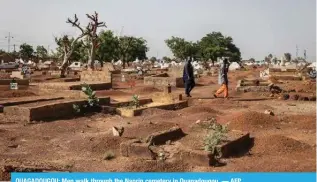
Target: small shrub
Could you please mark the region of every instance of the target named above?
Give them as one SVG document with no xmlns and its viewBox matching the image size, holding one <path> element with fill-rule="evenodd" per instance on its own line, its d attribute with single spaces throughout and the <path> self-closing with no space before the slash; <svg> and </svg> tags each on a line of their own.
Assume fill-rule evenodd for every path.
<svg viewBox="0 0 317 182">
<path fill-rule="evenodd" d="M 88 98 L 87 99 L 87 104 L 83 105 L 83 108 L 89 108 L 98 107 L 99 105 L 99 98 L 96 97 L 96 92 L 92 90 L 90 86 L 87 84 L 83 84 L 82 87 L 82 92 L 84 92 Z M 82 109 L 79 105 L 75 104 L 73 104 L 73 108 L 76 113 L 80 113 Z"/>
<path fill-rule="evenodd" d="M 97 106 L 99 105 L 99 100 L 96 96 L 96 92 L 92 90 L 90 86 L 87 84 L 83 84 L 82 86 L 82 90 L 88 97 L 88 103 L 90 107 Z"/>
<path fill-rule="evenodd" d="M 221 151 L 217 151 L 217 145 L 218 145 L 222 142 L 227 138 L 226 133 L 228 132 L 227 127 L 227 125 L 224 126 L 215 122 L 212 126 L 211 129 L 212 131 L 205 137 L 204 142 L 205 146 L 204 147 L 205 150 L 210 152 L 215 155 L 215 156 L 220 158 L 221 156 Z"/>
<path fill-rule="evenodd" d="M 199 125 L 200 127 L 208 130 L 213 129 L 215 123 L 217 122 L 215 118 L 207 118 L 207 121 L 200 122 Z"/>
<path fill-rule="evenodd" d="M 76 113 L 80 113 L 81 110 L 79 105 L 75 104 L 73 104 L 73 109 Z"/>
<path fill-rule="evenodd" d="M 139 96 L 137 95 L 133 95 L 132 98 L 132 100 L 129 106 L 131 107 L 138 108 L 140 107 Z"/>
<path fill-rule="evenodd" d="M 103 157 L 104 160 L 110 160 L 115 158 L 115 153 L 112 151 L 109 151 L 105 152 L 105 153 Z"/>
</svg>

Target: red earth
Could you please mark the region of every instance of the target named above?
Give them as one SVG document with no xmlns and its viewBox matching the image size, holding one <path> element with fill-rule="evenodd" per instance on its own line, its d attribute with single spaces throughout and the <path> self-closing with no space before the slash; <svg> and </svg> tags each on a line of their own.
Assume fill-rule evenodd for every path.
<svg viewBox="0 0 317 182">
<path fill-rule="evenodd" d="M 316 171 L 316 102 L 310 101 L 279 100 L 275 98 L 270 98 L 268 93 L 237 93 L 234 89 L 238 80 L 242 78 L 259 78 L 259 69 L 248 71 L 239 71 L 231 72 L 229 76 L 229 92 L 230 98 L 226 100 L 221 98 L 215 99 L 212 95 L 219 87 L 217 83 L 217 76 L 209 76 L 203 77 L 198 80 L 199 85 L 192 92 L 193 97 L 189 99 L 190 106 L 181 110 L 169 111 L 158 109 L 146 109 L 141 116 L 126 118 L 117 115 L 101 114 L 102 113 L 66 120 L 58 120 L 51 122 L 42 122 L 35 124 L 28 124 L 16 122 L 7 122 L 7 116 L 0 112 L 0 168 L 0 180 L 9 180 L 9 175 L 3 168 L 8 165 L 20 167 L 43 168 L 52 170 L 71 171 L 163 171 L 169 172 L 180 171 L 238 171 L 243 172 L 264 171 L 285 172 L 296 171 L 300 172 L 307 171 L 311 172 Z M 120 143 L 133 138 L 144 138 L 152 133 L 178 126 L 189 135 L 194 134 L 191 129 L 199 121 L 204 121 L 214 117 L 221 124 L 228 124 L 230 130 L 239 130 L 249 132 L 254 139 L 254 145 L 248 153 L 242 156 L 222 160 L 226 165 L 219 167 L 211 167 L 197 166 L 177 158 L 164 161 L 152 161 L 131 157 L 121 157 L 120 152 Z M 145 97 L 150 97 L 154 93 L 161 92 L 158 88 L 144 86 L 142 80 L 138 80 L 133 88 L 97 91 L 97 96 L 109 96 L 115 100 L 129 100 L 135 94 Z M 27 97 L 33 94 L 32 90 L 11 91 L 3 89 L 0 93 L 0 97 Z M 123 126 L 125 130 L 122 137 L 112 137 L 112 126 Z M 296 90 L 299 85 L 305 86 L 306 82 L 302 81 L 292 81 L 292 83 L 284 83 L 285 86 Z M 301 87 L 310 94 L 317 94 L 312 85 Z M 104 160 L 104 154 L 110 151 L 116 156 L 111 160 Z M 182 88 L 173 88 L 172 94 L 176 96 L 184 92 Z M 267 110 L 273 111 L 274 116 L 263 114 Z M 187 143 L 195 143 L 197 139 Z"/>
</svg>

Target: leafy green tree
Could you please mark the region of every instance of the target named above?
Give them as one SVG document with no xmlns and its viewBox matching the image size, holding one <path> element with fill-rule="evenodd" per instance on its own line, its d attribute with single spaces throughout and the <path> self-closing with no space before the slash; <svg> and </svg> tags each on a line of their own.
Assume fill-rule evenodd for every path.
<svg viewBox="0 0 317 182">
<path fill-rule="evenodd" d="M 150 50 L 149 49 L 147 46 L 147 41 L 144 39 L 140 37 L 141 38 L 134 37 L 134 39 L 131 50 L 132 50 L 132 59 L 135 60 L 136 58 L 140 60 L 143 60 L 147 59 L 146 53 Z"/>
<path fill-rule="evenodd" d="M 70 63 L 75 60 L 80 61 L 84 60 L 84 51 L 82 51 L 85 47 L 85 46 L 82 40 L 79 41 L 80 38 L 82 38 L 82 36 L 78 36 L 77 38 L 70 38 L 66 35 L 64 36 L 59 38 L 55 38 L 55 41 L 57 44 L 58 45 L 55 56 L 58 56 L 59 58 L 63 57 L 63 60 L 61 68 L 61 77 L 65 77 L 66 70 Z"/>
<path fill-rule="evenodd" d="M 72 53 L 69 58 L 69 63 L 71 63 L 73 61 L 79 61 L 84 63 L 85 62 L 88 60 L 88 54 L 83 40 L 78 40 L 80 41 L 76 41 L 73 46 L 74 46 Z M 65 52 L 65 47 L 67 52 L 68 50 L 69 52 L 68 47 L 70 44 L 70 43 L 74 41 L 74 39 L 73 37 L 63 36 L 65 37 L 58 38 L 55 40 L 58 46 L 54 54 L 54 57 L 61 58 L 64 56 Z"/>
<path fill-rule="evenodd" d="M 169 63 L 173 60 L 172 59 L 166 56 L 165 55 L 162 59 L 167 62 Z"/>
<path fill-rule="evenodd" d="M 272 63 L 271 58 L 270 59 L 267 55 L 264 60 L 266 62 L 270 64 Z"/>
<path fill-rule="evenodd" d="M 99 40 L 100 44 L 97 50 L 96 56 L 99 61 L 102 62 L 109 62 L 113 60 L 115 60 L 115 61 L 119 59 L 119 38 L 114 35 L 112 31 L 108 30 L 107 31 L 103 31 L 99 33 Z"/>
<path fill-rule="evenodd" d="M 284 53 L 284 58 L 285 56 L 286 61 L 289 61 L 287 62 L 291 61 L 291 54 L 289 53 Z"/>
<path fill-rule="evenodd" d="M 185 59 L 189 57 L 192 58 L 197 57 L 200 49 L 199 48 L 199 43 L 196 43 L 187 41 L 183 38 L 175 37 L 173 36 L 169 39 L 165 40 L 165 42 L 170 49 L 176 58 Z"/>
<path fill-rule="evenodd" d="M 20 56 L 19 57 L 19 52 L 15 51 L 14 51 L 10 53 L 9 52 L 10 56 L 12 56 L 14 58 L 19 58 Z"/>
<path fill-rule="evenodd" d="M 0 55 L 1 55 L 6 53 L 4 50 L 0 49 Z"/>
<path fill-rule="evenodd" d="M 272 59 L 274 57 L 272 56 L 274 55 L 270 54 L 269 53 L 268 58 Z"/>
<path fill-rule="evenodd" d="M 48 51 L 43 47 L 45 46 L 37 46 L 36 51 L 36 56 L 39 58 L 43 59 L 48 57 Z"/>
<path fill-rule="evenodd" d="M 203 37 L 200 42 L 200 50 L 201 56 L 205 59 L 211 59 L 213 63 L 217 60 L 218 57 L 229 57 L 230 62 L 240 62 L 241 58 L 241 54 L 240 51 L 233 42 L 233 40 L 230 36 L 228 37 L 224 36 L 221 32 L 212 32 Z"/>
<path fill-rule="evenodd" d="M 157 60 L 157 58 L 155 57 L 151 57 L 150 60 L 153 65 Z"/>
<path fill-rule="evenodd" d="M 250 58 L 249 60 L 251 63 L 255 63 L 255 59 L 254 58 Z"/>
<path fill-rule="evenodd" d="M 19 53 L 21 58 L 25 60 L 32 58 L 34 51 L 33 47 L 30 45 L 25 43 L 21 45 L 20 44 L 20 49 Z"/>
<path fill-rule="evenodd" d="M 147 41 L 142 38 L 138 38 L 130 36 L 124 36 L 119 38 L 119 49 L 118 54 L 119 52 L 119 58 L 122 60 L 123 64 L 123 68 L 125 68 L 125 64 L 128 62 L 133 61 L 137 58 L 140 60 L 142 60 L 146 59 L 146 52 L 148 52 Z"/>
</svg>

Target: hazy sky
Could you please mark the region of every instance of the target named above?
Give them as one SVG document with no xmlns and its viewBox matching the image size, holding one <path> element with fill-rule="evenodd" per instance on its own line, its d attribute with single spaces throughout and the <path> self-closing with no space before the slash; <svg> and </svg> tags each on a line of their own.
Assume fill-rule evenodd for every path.
<svg viewBox="0 0 317 182">
<path fill-rule="evenodd" d="M 224 34 L 232 37 L 235 43 L 240 49 L 244 59 L 254 58 L 262 59 L 270 53 L 279 57 L 285 52 L 290 52 L 294 57 L 296 53 L 296 43 L 299 48 L 299 56 L 303 56 L 303 50 L 307 49 L 307 57 L 315 61 L 316 49 L 316 0 L 49 0 L 0 0 L 1 9 L 0 14 L 0 49 L 7 50 L 7 41 L 6 37 L 10 31 L 13 37 L 11 44 L 19 45 L 24 42 L 34 45 L 43 45 L 52 49 L 56 47 L 53 37 L 65 34 L 76 35 L 79 31 L 64 22 L 76 12 L 83 25 L 87 22 L 86 13 L 98 12 L 101 19 L 107 23 L 108 28 L 119 34 L 123 26 L 122 35 L 143 36 L 147 41 L 150 48 L 147 56 L 171 56 L 172 54 L 164 42 L 164 40 L 172 36 L 177 36 L 194 41 L 213 31 L 220 31 Z"/>
</svg>

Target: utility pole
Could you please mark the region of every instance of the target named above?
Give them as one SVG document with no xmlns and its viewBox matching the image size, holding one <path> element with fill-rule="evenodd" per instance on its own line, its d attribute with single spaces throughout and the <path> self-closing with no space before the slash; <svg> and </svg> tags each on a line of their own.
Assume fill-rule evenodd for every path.
<svg viewBox="0 0 317 182">
<path fill-rule="evenodd" d="M 307 57 L 306 54 L 306 50 L 304 50 L 304 57 L 305 61 Z"/>
<path fill-rule="evenodd" d="M 298 45 L 296 45 L 296 58 L 298 58 Z"/>
<path fill-rule="evenodd" d="M 15 46 L 16 46 L 14 43 L 13 47 L 14 45 L 14 52 L 16 52 Z"/>
<path fill-rule="evenodd" d="M 10 46 L 11 38 L 13 38 L 15 37 L 12 37 L 10 31 L 8 35 L 9 36 L 4 37 L 8 39 L 8 54 L 10 51 Z"/>
</svg>

